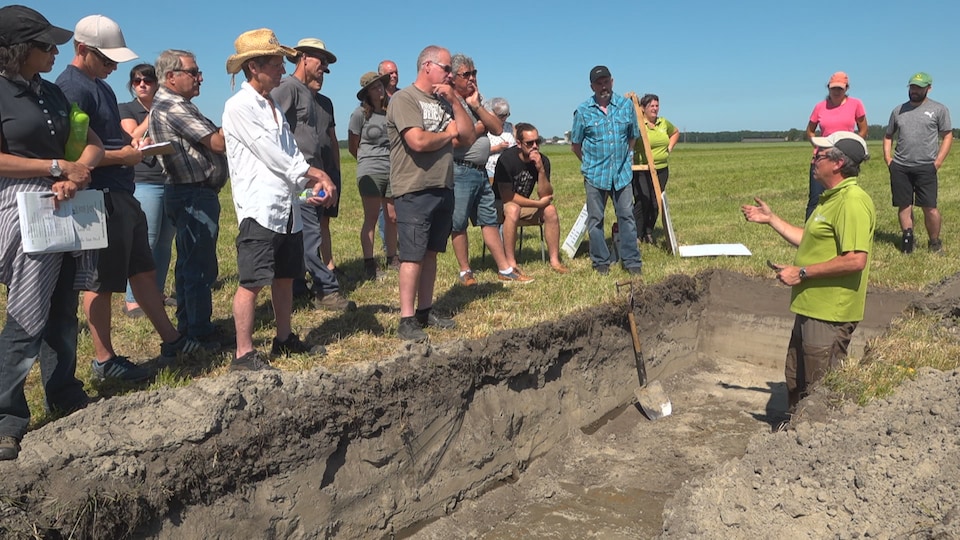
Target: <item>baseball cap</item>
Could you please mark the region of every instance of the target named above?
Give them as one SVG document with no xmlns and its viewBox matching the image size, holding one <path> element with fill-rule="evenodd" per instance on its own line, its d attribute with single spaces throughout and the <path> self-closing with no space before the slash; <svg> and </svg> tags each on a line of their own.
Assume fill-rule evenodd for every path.
<svg viewBox="0 0 960 540">
<path fill-rule="evenodd" d="M 849 85 L 849 79 L 846 73 L 839 71 L 831 76 L 828 83 L 828 88 L 841 87 L 846 89 Z"/>
<path fill-rule="evenodd" d="M 933 81 L 931 76 L 924 72 L 918 72 L 911 77 L 908 82 L 908 85 L 915 85 L 921 87 L 927 87 L 931 85 Z"/>
<path fill-rule="evenodd" d="M 590 82 L 593 83 L 597 80 L 604 77 L 611 77 L 610 71 L 607 67 L 602 65 L 598 65 L 590 70 Z"/>
<path fill-rule="evenodd" d="M 108 58 L 118 63 L 126 62 L 138 58 L 138 55 L 126 47 L 125 40 L 118 24 L 108 17 L 101 15 L 90 15 L 80 20 L 75 27 L 74 35 L 75 41 L 96 49 L 102 53 Z"/>
<path fill-rule="evenodd" d="M 54 26 L 40 13 L 30 8 L 20 5 L 11 5 L 0 8 L 0 46 L 8 47 L 14 45 L 31 41 L 55 45 L 60 45 L 69 41 L 73 34 L 68 30 Z"/>
<path fill-rule="evenodd" d="M 858 165 L 869 158 L 866 142 L 858 135 L 854 133 L 845 131 L 838 131 L 827 137 L 812 137 L 811 141 L 813 145 L 819 148 L 837 148 Z"/>
</svg>

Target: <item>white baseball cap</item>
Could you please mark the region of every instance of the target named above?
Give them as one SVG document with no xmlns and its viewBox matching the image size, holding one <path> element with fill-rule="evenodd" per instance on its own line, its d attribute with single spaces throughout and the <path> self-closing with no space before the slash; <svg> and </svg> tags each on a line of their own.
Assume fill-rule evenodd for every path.
<svg viewBox="0 0 960 540">
<path fill-rule="evenodd" d="M 127 47 L 119 25 L 111 19 L 102 15 L 90 15 L 80 20 L 76 25 L 73 38 L 78 42 L 98 50 L 111 60 L 120 63 L 136 59 L 139 56 Z"/>
<path fill-rule="evenodd" d="M 845 131 L 838 131 L 827 137 L 812 137 L 811 141 L 814 146 L 827 149 L 832 148 L 837 148 L 850 158 L 858 165 L 869 158 L 868 148 L 866 142 L 858 135 L 854 133 Z"/>
</svg>

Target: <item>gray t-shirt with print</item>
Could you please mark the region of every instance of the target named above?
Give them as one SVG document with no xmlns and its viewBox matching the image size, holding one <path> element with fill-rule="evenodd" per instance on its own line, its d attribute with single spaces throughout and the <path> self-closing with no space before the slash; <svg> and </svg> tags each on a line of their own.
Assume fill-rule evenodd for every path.
<svg viewBox="0 0 960 540">
<path fill-rule="evenodd" d="M 896 133 L 896 147 L 892 162 L 899 165 L 912 166 L 933 164 L 939 151 L 939 135 L 953 130 L 948 109 L 940 103 L 930 99 L 926 100 L 918 105 L 908 102 L 898 106 L 892 112 L 884 135 L 891 139 Z"/>
<path fill-rule="evenodd" d="M 363 108 L 358 107 L 350 116 L 348 128 L 350 134 L 359 135 L 359 145 L 357 153 L 357 178 L 370 175 L 388 175 L 390 171 L 390 143 L 387 131 L 386 112 L 379 113 L 373 112 L 369 118 L 365 118 Z"/>
</svg>

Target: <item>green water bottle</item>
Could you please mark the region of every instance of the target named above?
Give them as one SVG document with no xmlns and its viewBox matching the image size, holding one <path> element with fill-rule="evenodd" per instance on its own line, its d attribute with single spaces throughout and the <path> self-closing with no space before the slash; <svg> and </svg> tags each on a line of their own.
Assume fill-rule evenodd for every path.
<svg viewBox="0 0 960 540">
<path fill-rule="evenodd" d="M 76 161 L 81 155 L 87 143 L 87 137 L 89 122 L 89 116 L 83 111 L 79 107 L 77 103 L 72 103 L 69 117 L 70 125 L 70 131 L 65 150 L 65 159 L 68 161 Z"/>
</svg>

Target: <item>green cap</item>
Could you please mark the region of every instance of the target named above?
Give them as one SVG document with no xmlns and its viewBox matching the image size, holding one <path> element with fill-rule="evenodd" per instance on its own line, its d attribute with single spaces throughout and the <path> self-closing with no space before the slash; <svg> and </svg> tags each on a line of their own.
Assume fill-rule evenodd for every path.
<svg viewBox="0 0 960 540">
<path fill-rule="evenodd" d="M 933 81 L 931 76 L 924 72 L 918 72 L 911 77 L 908 82 L 908 85 L 915 85 L 921 87 L 927 87 L 931 85 Z"/>
</svg>

